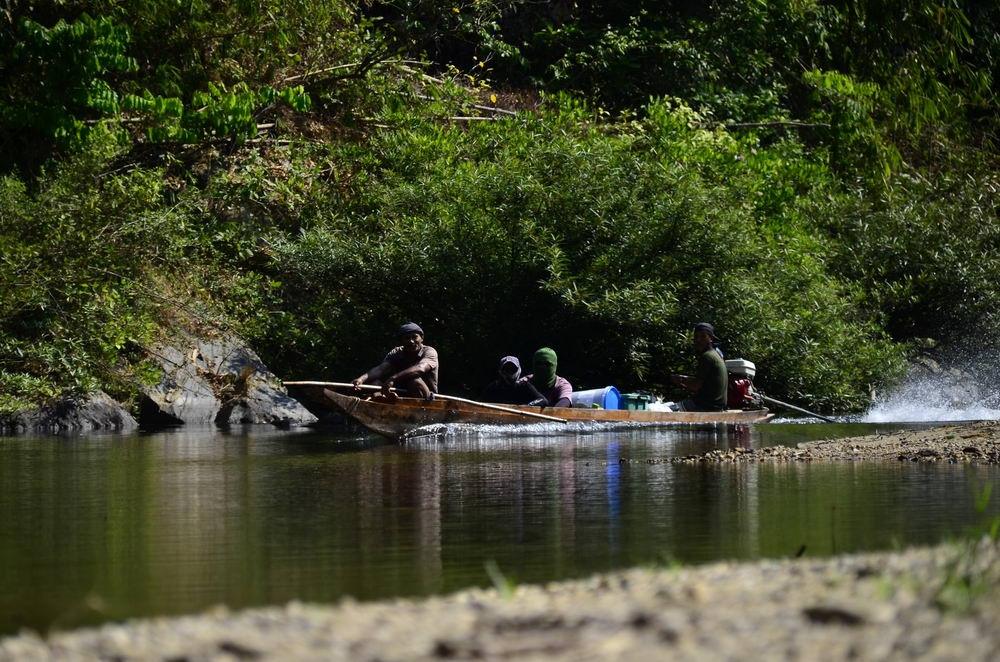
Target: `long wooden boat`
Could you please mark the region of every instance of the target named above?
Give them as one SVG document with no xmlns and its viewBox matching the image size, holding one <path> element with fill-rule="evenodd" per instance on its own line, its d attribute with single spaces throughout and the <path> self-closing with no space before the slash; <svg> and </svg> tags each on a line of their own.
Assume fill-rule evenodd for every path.
<svg viewBox="0 0 1000 662">
<path fill-rule="evenodd" d="M 719 412 L 680 412 L 641 410 L 612 410 L 584 408 L 562 408 L 482 403 L 443 396 L 431 401 L 402 397 L 392 401 L 376 398 L 367 399 L 341 393 L 333 389 L 307 382 L 286 382 L 287 386 L 294 388 L 316 405 L 332 409 L 349 417 L 375 433 L 392 438 L 398 438 L 420 428 L 437 424 L 522 425 L 544 422 L 557 426 L 572 422 L 650 425 L 763 423 L 775 416 L 766 409 L 756 410 L 730 410 Z"/>
</svg>

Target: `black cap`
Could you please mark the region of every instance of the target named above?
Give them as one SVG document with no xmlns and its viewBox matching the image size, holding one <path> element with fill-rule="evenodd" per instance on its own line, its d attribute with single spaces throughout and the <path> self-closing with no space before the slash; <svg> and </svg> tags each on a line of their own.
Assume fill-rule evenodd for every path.
<svg viewBox="0 0 1000 662">
<path fill-rule="evenodd" d="M 718 340 L 718 337 L 716 336 L 714 328 L 712 324 L 705 322 L 699 322 L 694 325 L 693 329 L 695 332 L 699 331 L 703 331 L 707 332 L 711 339 Z"/>
<path fill-rule="evenodd" d="M 397 337 L 406 337 L 416 332 L 422 336 L 425 334 L 420 326 L 413 322 L 409 322 L 400 326 L 397 332 Z"/>
</svg>

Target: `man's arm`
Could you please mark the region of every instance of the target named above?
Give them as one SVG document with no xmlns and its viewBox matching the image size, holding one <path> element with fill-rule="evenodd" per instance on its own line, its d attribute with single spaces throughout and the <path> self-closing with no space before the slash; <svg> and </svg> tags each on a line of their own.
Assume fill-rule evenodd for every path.
<svg viewBox="0 0 1000 662">
<path fill-rule="evenodd" d="M 544 396 L 530 380 L 529 377 L 525 376 L 520 378 L 516 384 L 521 385 L 531 394 L 531 399 L 526 403 L 533 406 L 541 406 L 545 407 L 550 406 L 548 399 Z"/>
<path fill-rule="evenodd" d="M 701 378 L 678 374 L 674 374 L 669 378 L 673 384 L 680 386 L 692 392 L 696 392 L 701 386 L 703 381 Z"/>
<path fill-rule="evenodd" d="M 433 368 L 433 364 L 429 364 L 424 360 L 422 360 L 416 364 L 390 376 L 389 381 L 399 381 L 408 379 L 422 374 L 429 371 Z"/>
<path fill-rule="evenodd" d="M 557 391 L 554 397 L 555 401 L 551 403 L 551 406 L 556 407 L 572 407 L 572 402 L 571 398 L 572 390 L 572 386 L 567 380 L 563 379 L 557 381 Z"/>
<path fill-rule="evenodd" d="M 693 393 L 697 393 L 702 387 L 706 380 L 711 378 L 713 367 L 713 361 L 707 358 L 708 352 L 698 357 L 696 369 L 696 373 L 694 376 L 680 375 L 675 375 L 671 377 L 673 382 L 682 386 Z"/>
<path fill-rule="evenodd" d="M 432 348 L 426 348 L 424 355 L 417 363 L 391 376 L 389 381 L 398 381 L 411 378 L 433 370 L 438 364 L 438 359 L 436 351 Z"/>
<path fill-rule="evenodd" d="M 535 397 L 527 404 L 532 405 L 546 407 L 571 407 L 572 403 L 571 399 L 572 387 L 566 380 L 560 382 L 559 387 L 554 397 L 554 401 L 542 394 L 528 378 L 520 378 L 519 383 L 524 385 L 532 392 Z"/>
<path fill-rule="evenodd" d="M 364 373 L 351 382 L 357 387 L 371 380 L 379 380 L 386 374 L 391 372 L 391 364 L 387 361 L 383 361 L 383 362 Z"/>
</svg>

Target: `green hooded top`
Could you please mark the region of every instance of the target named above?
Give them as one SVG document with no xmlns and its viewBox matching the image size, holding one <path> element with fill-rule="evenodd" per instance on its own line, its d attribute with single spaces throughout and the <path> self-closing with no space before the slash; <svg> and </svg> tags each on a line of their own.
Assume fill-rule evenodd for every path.
<svg viewBox="0 0 1000 662">
<path fill-rule="evenodd" d="M 537 388 L 542 389 L 550 389 L 554 387 L 556 381 L 557 353 L 552 349 L 547 347 L 543 347 L 535 352 L 533 359 L 533 372 L 532 381 Z"/>
</svg>

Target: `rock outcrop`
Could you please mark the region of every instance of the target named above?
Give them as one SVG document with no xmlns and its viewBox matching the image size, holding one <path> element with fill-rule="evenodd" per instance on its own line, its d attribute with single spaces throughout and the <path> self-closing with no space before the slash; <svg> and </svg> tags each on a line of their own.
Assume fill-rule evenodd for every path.
<svg viewBox="0 0 1000 662">
<path fill-rule="evenodd" d="M 291 427 L 315 422 L 317 418 L 289 395 L 278 378 L 269 371 L 257 354 L 235 335 L 227 334 L 209 338 L 180 333 L 168 343 L 150 348 L 149 353 L 160 365 L 165 375 L 157 385 L 145 388 L 140 403 L 140 420 L 145 428 L 188 423 L 243 424 L 266 423 L 281 427 Z"/>
<path fill-rule="evenodd" d="M 0 433 L 41 432 L 45 433 L 103 431 L 132 431 L 139 425 L 134 417 L 120 404 L 101 390 L 81 396 L 65 396 L 36 409 L 22 411 L 0 420 Z"/>
</svg>

